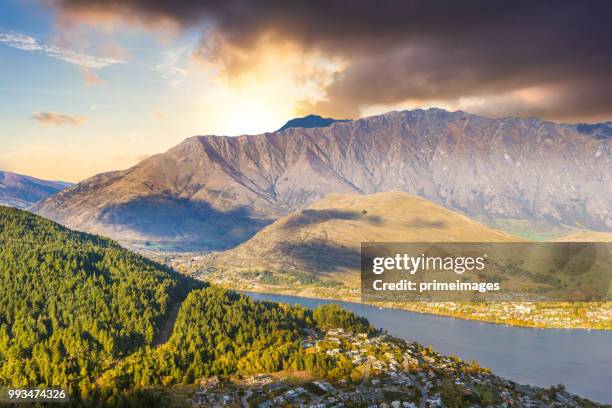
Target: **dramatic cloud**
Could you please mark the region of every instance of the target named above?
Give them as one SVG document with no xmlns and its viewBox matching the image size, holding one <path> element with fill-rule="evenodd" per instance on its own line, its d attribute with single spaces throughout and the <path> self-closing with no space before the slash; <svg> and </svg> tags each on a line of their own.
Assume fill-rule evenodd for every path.
<svg viewBox="0 0 612 408">
<path fill-rule="evenodd" d="M 86 69 L 96 69 L 106 67 L 111 65 L 123 63 L 124 61 L 114 58 L 98 57 L 86 54 L 80 53 L 57 46 L 43 44 L 33 37 L 24 34 L 16 33 L 0 33 L 0 42 L 8 46 L 18 49 L 26 51 L 36 52 L 71 63 Z"/>
<path fill-rule="evenodd" d="M 77 126 L 81 124 L 86 118 L 82 116 L 73 116 L 59 113 L 47 112 L 40 112 L 33 114 L 30 118 L 40 123 L 46 124 L 59 125 L 68 125 Z"/>
<path fill-rule="evenodd" d="M 162 0 L 55 0 L 60 14 L 90 24 L 98 20 L 119 19 L 126 23 L 144 25 L 153 29 L 169 22 L 186 29 L 199 28 L 203 33 L 200 55 L 222 65 L 224 74 L 239 76 L 248 71 L 262 38 L 275 39 L 283 44 L 296 44 L 306 56 L 316 52 L 329 59 L 346 61 L 346 66 L 325 85 L 326 100 L 304 99 L 301 109 L 334 116 L 355 117 L 371 106 L 418 105 L 442 104 L 492 114 L 540 115 L 551 119 L 592 120 L 612 117 L 612 82 L 608 79 L 612 68 L 612 25 L 608 22 L 612 11 L 612 3 L 601 0 L 582 2 L 560 0 L 496 2 L 481 0 L 467 2 L 414 0 L 401 2 L 389 0 L 374 3 L 366 0 L 323 1 L 305 0 L 292 1 L 268 0 L 257 1 L 233 0 L 197 2 L 182 0 L 169 2 Z M 27 41 L 20 43 L 22 47 L 32 47 Z"/>
</svg>

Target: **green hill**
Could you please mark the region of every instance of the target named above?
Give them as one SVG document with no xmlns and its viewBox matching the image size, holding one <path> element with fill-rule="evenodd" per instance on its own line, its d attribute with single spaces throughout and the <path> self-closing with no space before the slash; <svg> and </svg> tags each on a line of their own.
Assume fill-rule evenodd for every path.
<svg viewBox="0 0 612 408">
<path fill-rule="evenodd" d="M 0 385 L 24 386 L 45 385 L 80 387 L 84 390 L 88 389 L 91 382 L 118 359 L 131 353 L 138 348 L 152 343 L 171 305 L 183 299 L 192 283 L 170 269 L 124 249 L 113 241 L 92 235 L 71 231 L 55 223 L 24 211 L 0 206 Z"/>
<path fill-rule="evenodd" d="M 331 327 L 341 327 L 356 331 L 371 331 L 368 321 L 333 306 L 325 306 L 312 311 L 301 307 L 254 301 L 249 297 L 195 281 L 123 248 L 113 241 L 93 235 L 72 231 L 50 221 L 22 210 L 0 207 L 0 386 L 69 386 L 72 402 L 79 406 L 164 406 L 166 397 L 151 387 L 193 382 L 204 376 L 254 373 L 307 368 L 329 378 L 345 373 L 347 367 L 338 367 L 326 356 L 305 354 L 301 346 L 305 331 Z M 160 341 L 167 326 L 173 328 L 169 339 Z M 181 304 L 175 323 L 169 320 Z"/>
</svg>

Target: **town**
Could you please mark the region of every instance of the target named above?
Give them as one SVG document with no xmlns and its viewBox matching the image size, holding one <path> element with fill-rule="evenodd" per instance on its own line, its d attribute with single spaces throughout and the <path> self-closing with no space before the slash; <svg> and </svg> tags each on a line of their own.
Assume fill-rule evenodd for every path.
<svg viewBox="0 0 612 408">
<path fill-rule="evenodd" d="M 337 360 L 338 365 L 349 364 L 353 369 L 350 376 L 341 378 L 325 375 L 319 378 L 303 373 L 284 373 L 261 374 L 243 378 L 234 378 L 222 380 L 217 377 L 202 379 L 187 401 L 194 407 L 240 407 L 244 408 L 303 407 L 317 408 L 338 407 L 419 408 L 432 407 L 597 407 L 601 405 L 580 398 L 567 392 L 561 385 L 547 389 L 531 386 L 520 385 L 492 374 L 488 369 L 480 367 L 476 362 L 467 363 L 454 356 L 445 356 L 428 347 L 408 342 L 380 333 L 371 336 L 361 333 L 356 334 L 342 329 L 333 329 L 320 334 L 310 333 L 303 339 L 302 346 L 306 352 L 321 354 Z"/>
</svg>

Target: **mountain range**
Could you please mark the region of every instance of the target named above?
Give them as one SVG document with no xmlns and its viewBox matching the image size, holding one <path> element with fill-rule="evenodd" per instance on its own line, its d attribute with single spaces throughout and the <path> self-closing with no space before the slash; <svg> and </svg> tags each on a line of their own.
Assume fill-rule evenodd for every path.
<svg viewBox="0 0 612 408">
<path fill-rule="evenodd" d="M 28 207 L 37 202 L 73 185 L 67 182 L 42 180 L 27 176 L 8 172 L 0 171 L 0 205 L 10 206 L 23 209 Z"/>
<path fill-rule="evenodd" d="M 395 112 L 315 128 L 293 127 L 278 132 L 234 137 L 216 136 L 193 136 L 164 153 L 153 156 L 128 169 L 94 176 L 37 204 L 32 211 L 71 227 L 133 242 L 217 249 L 232 247 L 245 241 L 268 224 L 289 213 L 301 210 L 329 194 L 368 194 L 381 192 L 402 191 L 424 198 L 494 226 L 516 221 L 604 231 L 612 231 L 612 183 L 609 124 L 590 125 L 560 124 L 532 118 L 488 118 L 461 112 L 430 109 Z"/>
</svg>

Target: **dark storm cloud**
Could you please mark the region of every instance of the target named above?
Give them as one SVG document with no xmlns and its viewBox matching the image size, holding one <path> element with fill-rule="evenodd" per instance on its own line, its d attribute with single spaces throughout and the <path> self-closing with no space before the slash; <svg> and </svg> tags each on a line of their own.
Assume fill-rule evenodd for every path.
<svg viewBox="0 0 612 408">
<path fill-rule="evenodd" d="M 350 65 L 327 89 L 329 101 L 312 107 L 326 114 L 355 116 L 361 106 L 398 103 L 409 99 L 416 101 L 451 101 L 470 96 L 493 97 L 532 87 L 545 88 L 549 94 L 545 102 L 502 100 L 498 107 L 508 114 L 537 114 L 555 119 L 612 117 L 612 81 L 607 80 L 612 68 L 612 25 L 609 21 L 612 14 L 612 2 L 604 1 L 385 1 L 242 1 L 86 0 L 57 0 L 60 11 L 75 16 L 110 15 L 153 26 L 158 22 L 172 21 L 184 27 L 204 27 L 231 46 L 249 51 L 263 34 L 275 34 L 276 38 L 297 42 L 307 50 L 316 50 L 347 59 Z"/>
</svg>

